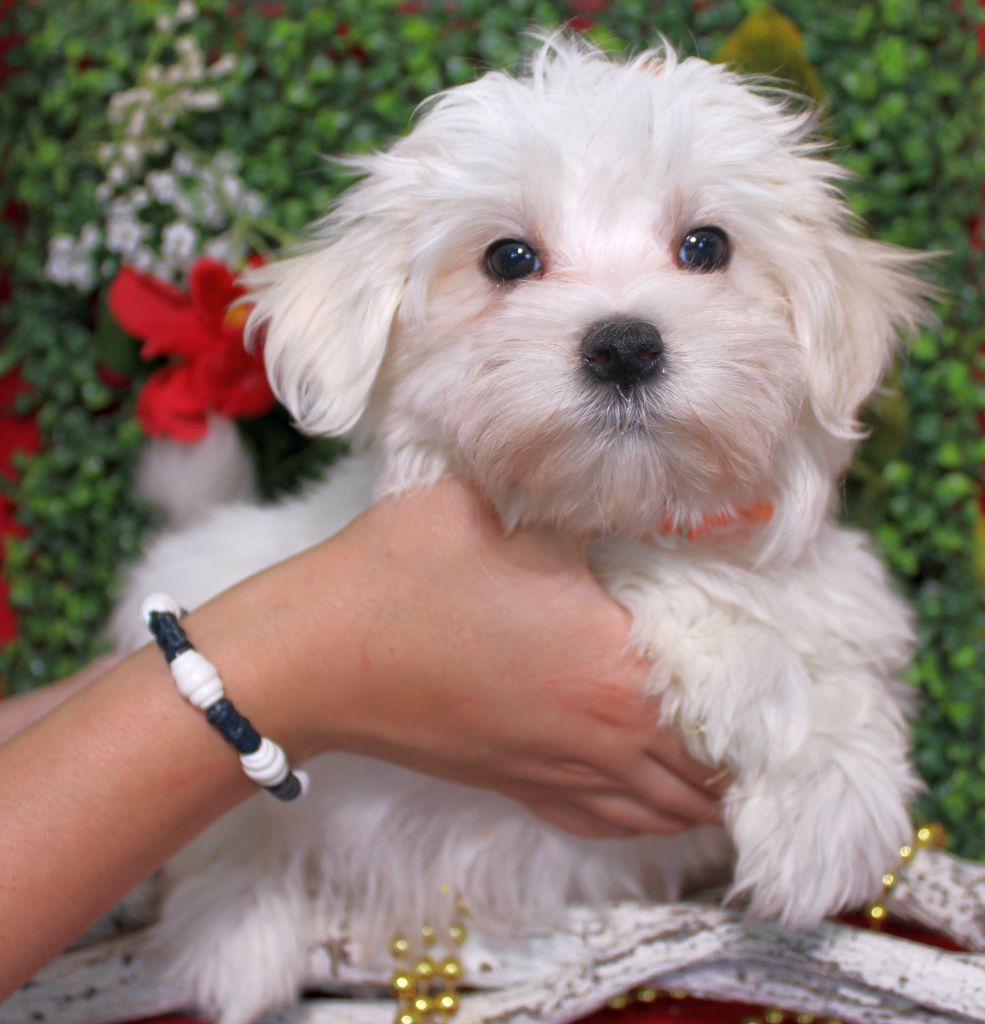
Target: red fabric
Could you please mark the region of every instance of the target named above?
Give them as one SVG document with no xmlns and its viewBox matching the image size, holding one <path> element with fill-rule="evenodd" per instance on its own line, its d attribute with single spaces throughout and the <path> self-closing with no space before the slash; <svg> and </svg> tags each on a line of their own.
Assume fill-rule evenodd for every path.
<svg viewBox="0 0 985 1024">
<path fill-rule="evenodd" d="M 188 293 L 129 268 L 122 268 L 110 287 L 107 306 L 124 331 L 143 341 L 140 358 L 178 357 L 176 361 L 154 373 L 140 392 L 135 413 L 148 436 L 166 436 L 182 442 L 195 442 L 206 434 L 208 413 L 216 412 L 231 418 L 263 416 L 275 403 L 259 352 L 247 352 L 242 341 L 246 315 L 242 307 L 229 308 L 244 292 L 227 266 L 210 259 L 199 259 L 190 270 Z"/>
</svg>

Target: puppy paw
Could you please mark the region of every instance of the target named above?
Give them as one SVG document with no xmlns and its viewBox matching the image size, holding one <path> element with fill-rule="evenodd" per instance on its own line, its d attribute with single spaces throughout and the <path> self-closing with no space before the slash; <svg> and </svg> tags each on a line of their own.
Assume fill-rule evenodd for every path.
<svg viewBox="0 0 985 1024">
<path fill-rule="evenodd" d="M 786 927 L 800 929 L 815 927 L 825 918 L 845 910 L 858 908 L 879 897 L 882 874 L 897 867 L 899 846 L 908 841 L 912 832 L 904 801 L 912 787 L 906 770 L 896 779 L 875 758 L 849 766 L 835 755 L 814 754 L 790 763 L 787 771 L 766 776 L 749 785 L 738 784 L 728 798 L 727 814 L 738 855 L 735 878 L 728 900 L 747 898 L 751 917 L 777 920 Z"/>
</svg>

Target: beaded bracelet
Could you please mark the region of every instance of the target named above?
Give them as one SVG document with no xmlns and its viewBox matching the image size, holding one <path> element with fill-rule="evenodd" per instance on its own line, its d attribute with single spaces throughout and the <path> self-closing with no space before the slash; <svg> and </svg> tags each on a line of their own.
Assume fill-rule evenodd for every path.
<svg viewBox="0 0 985 1024">
<path fill-rule="evenodd" d="M 304 795 L 308 788 L 308 776 L 304 771 L 292 772 L 282 747 L 260 735 L 225 695 L 222 683 L 215 666 L 195 650 L 178 622 L 181 611 L 175 601 L 167 595 L 155 592 L 141 603 L 140 615 L 164 654 L 178 691 L 189 703 L 205 711 L 206 719 L 239 753 L 242 766 L 247 776 L 281 801 L 292 801 Z"/>
</svg>

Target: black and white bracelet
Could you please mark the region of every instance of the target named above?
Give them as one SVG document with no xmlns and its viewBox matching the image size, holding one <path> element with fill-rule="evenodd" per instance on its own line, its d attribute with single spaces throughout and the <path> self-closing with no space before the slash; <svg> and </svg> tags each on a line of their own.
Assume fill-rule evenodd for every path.
<svg viewBox="0 0 985 1024">
<path fill-rule="evenodd" d="M 176 602 L 166 594 L 156 593 L 147 597 L 141 604 L 140 615 L 164 654 L 178 691 L 189 703 L 205 711 L 206 719 L 238 752 L 244 772 L 252 780 L 282 801 L 292 801 L 304 795 L 308 788 L 308 775 L 302 771 L 292 772 L 282 747 L 267 738 L 261 736 L 225 695 L 222 682 L 214 665 L 195 650 L 178 621 L 181 611 Z"/>
</svg>

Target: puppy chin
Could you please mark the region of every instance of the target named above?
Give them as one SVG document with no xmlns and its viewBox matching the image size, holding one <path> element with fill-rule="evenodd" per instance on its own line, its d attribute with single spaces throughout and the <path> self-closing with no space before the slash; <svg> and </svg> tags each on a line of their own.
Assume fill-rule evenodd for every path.
<svg viewBox="0 0 985 1024">
<path fill-rule="evenodd" d="M 682 527 L 695 526 L 711 512 L 732 509 L 763 500 L 774 489 L 775 454 L 783 437 L 793 429 L 793 415 L 775 414 L 769 421 L 755 425 L 735 423 L 732 432 L 709 431 L 705 426 L 676 422 L 646 406 L 648 402 L 629 400 L 608 414 L 588 416 L 590 427 L 577 429 L 559 417 L 536 432 L 497 432 L 497 415 L 475 415 L 459 434 L 459 460 L 467 475 L 491 498 L 508 526 L 547 524 L 571 534 L 643 539 L 670 523 Z"/>
</svg>

